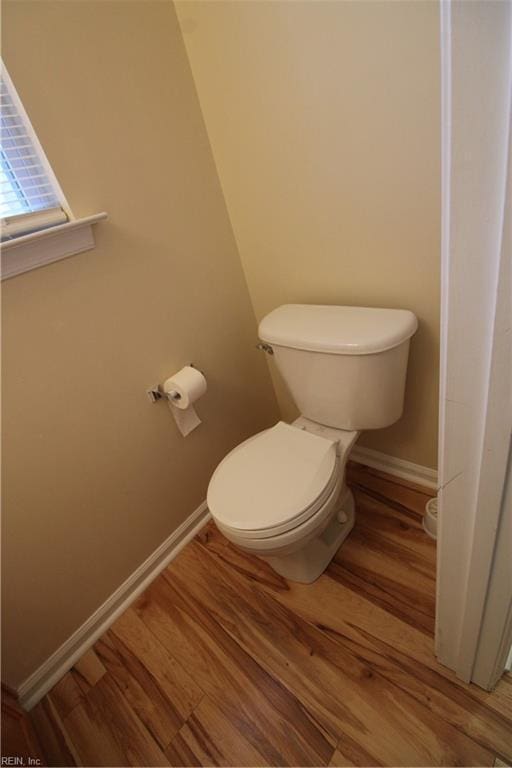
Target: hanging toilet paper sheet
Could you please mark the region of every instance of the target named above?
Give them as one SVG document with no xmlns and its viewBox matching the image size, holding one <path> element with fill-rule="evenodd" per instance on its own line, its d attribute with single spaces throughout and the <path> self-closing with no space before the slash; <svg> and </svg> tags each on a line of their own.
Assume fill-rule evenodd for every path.
<svg viewBox="0 0 512 768">
<path fill-rule="evenodd" d="M 207 390 L 207 382 L 202 373 L 192 366 L 186 366 L 164 382 L 163 389 L 167 395 L 171 412 L 182 435 L 186 436 L 198 426 L 201 422 L 193 405 Z"/>
</svg>

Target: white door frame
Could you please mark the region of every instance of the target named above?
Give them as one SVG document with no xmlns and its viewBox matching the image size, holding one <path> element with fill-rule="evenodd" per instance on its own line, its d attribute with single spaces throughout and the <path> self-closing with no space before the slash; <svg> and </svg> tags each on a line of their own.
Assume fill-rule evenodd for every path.
<svg viewBox="0 0 512 768">
<path fill-rule="evenodd" d="M 512 452 L 509 452 L 509 460 L 501 518 L 487 598 L 471 680 L 486 689 L 492 688 L 499 680 L 505 667 L 509 668 L 512 657 L 512 597 L 509 593 L 512 578 Z"/>
<path fill-rule="evenodd" d="M 507 649 L 512 643 L 512 501 L 506 483 L 512 425 L 512 392 L 511 221 L 510 124 L 512 65 L 512 2 L 441 0 L 442 118 L 442 272 L 438 569 L 437 590 L 436 652 L 440 661 L 457 672 L 458 677 L 491 689 L 503 670 Z"/>
</svg>

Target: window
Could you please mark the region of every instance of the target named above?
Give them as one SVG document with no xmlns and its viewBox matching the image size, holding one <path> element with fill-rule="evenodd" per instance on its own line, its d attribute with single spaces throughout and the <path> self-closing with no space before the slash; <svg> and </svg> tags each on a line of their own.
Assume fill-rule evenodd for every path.
<svg viewBox="0 0 512 768">
<path fill-rule="evenodd" d="M 69 218 L 64 208 L 64 198 L 5 68 L 2 67 L 0 82 L 0 214 L 2 221 L 2 240 L 8 240 L 24 234 L 66 222 Z"/>
<path fill-rule="evenodd" d="M 79 219 L 74 218 L 6 70 L 2 62 L 0 76 L 0 208 L 1 232 L 1 280 L 8 279 L 22 273 L 91 249 L 95 246 L 92 225 L 106 218 L 107 213 L 99 213 Z"/>
</svg>

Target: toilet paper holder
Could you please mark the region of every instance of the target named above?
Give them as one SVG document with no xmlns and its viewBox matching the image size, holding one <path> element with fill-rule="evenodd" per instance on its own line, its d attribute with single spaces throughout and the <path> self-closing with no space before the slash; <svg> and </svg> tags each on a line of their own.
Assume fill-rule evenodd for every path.
<svg viewBox="0 0 512 768">
<path fill-rule="evenodd" d="M 165 392 L 162 384 L 158 384 L 146 390 L 146 393 L 150 402 L 155 403 L 161 400 L 168 400 L 172 402 L 177 402 L 181 399 L 181 395 L 176 391 L 172 390 L 169 392 Z M 188 363 L 189 366 L 195 368 L 199 370 L 193 363 Z"/>
<path fill-rule="evenodd" d="M 178 401 L 181 399 L 181 395 L 177 392 L 173 390 L 169 392 L 165 392 L 160 384 L 158 384 L 146 390 L 146 394 L 151 402 L 154 403 L 162 399 L 167 399 L 171 401 Z"/>
</svg>

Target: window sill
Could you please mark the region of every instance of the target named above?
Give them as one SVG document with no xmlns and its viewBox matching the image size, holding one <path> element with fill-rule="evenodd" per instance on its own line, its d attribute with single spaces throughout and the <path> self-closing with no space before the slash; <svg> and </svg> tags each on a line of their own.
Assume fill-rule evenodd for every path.
<svg viewBox="0 0 512 768">
<path fill-rule="evenodd" d="M 93 248 L 95 244 L 92 225 L 107 218 L 107 213 L 101 213 L 84 218 L 72 220 L 63 224 L 22 236 L 1 244 L 1 279 L 4 280 Z"/>
</svg>

